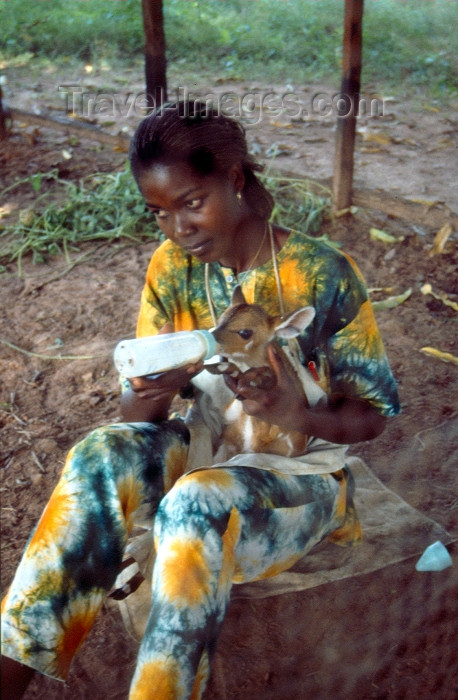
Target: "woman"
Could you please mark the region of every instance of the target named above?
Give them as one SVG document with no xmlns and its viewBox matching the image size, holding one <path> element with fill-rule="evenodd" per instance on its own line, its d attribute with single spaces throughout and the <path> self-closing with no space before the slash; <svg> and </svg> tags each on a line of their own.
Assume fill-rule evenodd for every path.
<svg viewBox="0 0 458 700">
<path fill-rule="evenodd" d="M 296 387 L 272 346 L 268 358 L 277 381 L 273 390 L 254 388 L 244 375 L 226 381 L 248 413 L 270 423 L 313 436 L 293 470 L 282 462 L 251 455 L 211 468 L 186 473 L 189 433 L 182 420 L 168 420 L 172 398 L 202 372 L 201 362 L 151 378 L 132 378 L 122 396 L 123 423 L 96 430 L 70 452 L 60 481 L 31 539 L 2 608 L 4 699 L 21 696 L 34 669 L 62 680 L 119 571 L 129 531 L 140 506 L 153 516 L 156 554 L 152 585 L 152 605 L 129 697 L 176 700 L 201 697 L 208 679 L 211 656 L 228 604 L 232 584 L 268 577 L 289 568 L 324 537 L 350 542 L 360 535 L 351 497 L 352 481 L 345 463 L 345 445 L 374 438 L 383 431 L 387 417 L 399 412 L 396 389 L 360 273 L 351 259 L 322 242 L 268 223 L 274 201 L 255 174 L 260 168 L 248 153 L 243 131 L 237 123 L 200 104 L 178 103 L 163 107 L 142 121 L 133 139 L 130 156 L 133 173 L 149 210 L 153 211 L 166 240 L 153 255 L 147 272 L 137 327 L 138 336 L 213 326 L 217 317 L 228 307 L 234 286 L 239 283 L 248 302 L 260 303 L 270 314 L 286 313 L 306 304 L 315 307 L 316 318 L 299 339 L 303 362 L 329 378 L 328 403 L 312 409 Z"/>
</svg>

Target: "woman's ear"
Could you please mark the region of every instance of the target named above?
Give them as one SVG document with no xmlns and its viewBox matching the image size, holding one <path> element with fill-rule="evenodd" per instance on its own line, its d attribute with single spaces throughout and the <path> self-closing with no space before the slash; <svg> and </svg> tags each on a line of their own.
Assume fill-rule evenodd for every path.
<svg viewBox="0 0 458 700">
<path fill-rule="evenodd" d="M 237 162 L 232 165 L 229 170 L 228 175 L 230 180 L 234 186 L 235 192 L 242 192 L 245 186 L 245 177 L 242 166 L 241 162 Z"/>
</svg>

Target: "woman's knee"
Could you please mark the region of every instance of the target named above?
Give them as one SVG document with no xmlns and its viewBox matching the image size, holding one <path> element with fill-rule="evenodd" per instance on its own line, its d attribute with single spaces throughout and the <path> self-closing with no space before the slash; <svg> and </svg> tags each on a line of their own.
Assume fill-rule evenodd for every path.
<svg viewBox="0 0 458 700">
<path fill-rule="evenodd" d="M 214 469 L 192 472 L 181 477 L 164 497 L 161 502 L 156 517 L 156 535 L 159 537 L 165 525 L 167 530 L 195 529 L 204 531 L 214 527 L 222 536 L 226 527 L 231 508 L 230 486 L 232 481 L 231 477 L 222 470 Z"/>
<path fill-rule="evenodd" d="M 111 424 L 99 427 L 92 431 L 77 443 L 70 451 L 69 456 L 83 455 L 92 456 L 100 451 L 106 452 L 122 450 L 124 443 L 131 444 L 136 431 L 133 430 L 133 426 L 122 423 L 120 424 Z"/>
<path fill-rule="evenodd" d="M 135 465 L 143 467 L 145 464 L 162 463 L 168 450 L 172 448 L 176 460 L 185 463 L 189 443 L 189 431 L 182 421 L 164 421 L 158 424 L 144 423 L 128 423 L 112 424 L 100 427 L 91 432 L 70 450 L 67 461 L 79 463 L 83 461 L 87 470 L 94 468 L 98 470 L 101 465 L 111 465 L 114 469 L 118 467 L 124 469 L 126 465 Z"/>
</svg>

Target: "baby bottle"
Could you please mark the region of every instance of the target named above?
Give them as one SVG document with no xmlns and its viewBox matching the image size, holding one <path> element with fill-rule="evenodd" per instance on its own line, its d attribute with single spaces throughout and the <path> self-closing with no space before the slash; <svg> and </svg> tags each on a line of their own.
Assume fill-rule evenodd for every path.
<svg viewBox="0 0 458 700">
<path fill-rule="evenodd" d="M 197 330 L 193 331 L 183 331 L 167 334 L 123 340 L 119 342 L 114 351 L 114 363 L 120 374 L 128 378 L 144 376 L 160 373 L 208 359 L 216 354 L 219 346 L 211 332 L 204 330 Z"/>
</svg>

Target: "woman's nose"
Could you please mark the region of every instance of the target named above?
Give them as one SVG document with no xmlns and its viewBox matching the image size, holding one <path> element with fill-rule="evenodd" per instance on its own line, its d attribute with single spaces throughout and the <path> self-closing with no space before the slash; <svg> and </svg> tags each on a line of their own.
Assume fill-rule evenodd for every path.
<svg viewBox="0 0 458 700">
<path fill-rule="evenodd" d="M 190 221 L 189 217 L 184 213 L 179 213 L 181 214 L 176 214 L 175 218 L 174 225 L 175 234 L 180 237 L 186 236 L 193 232 L 193 228 Z"/>
</svg>

